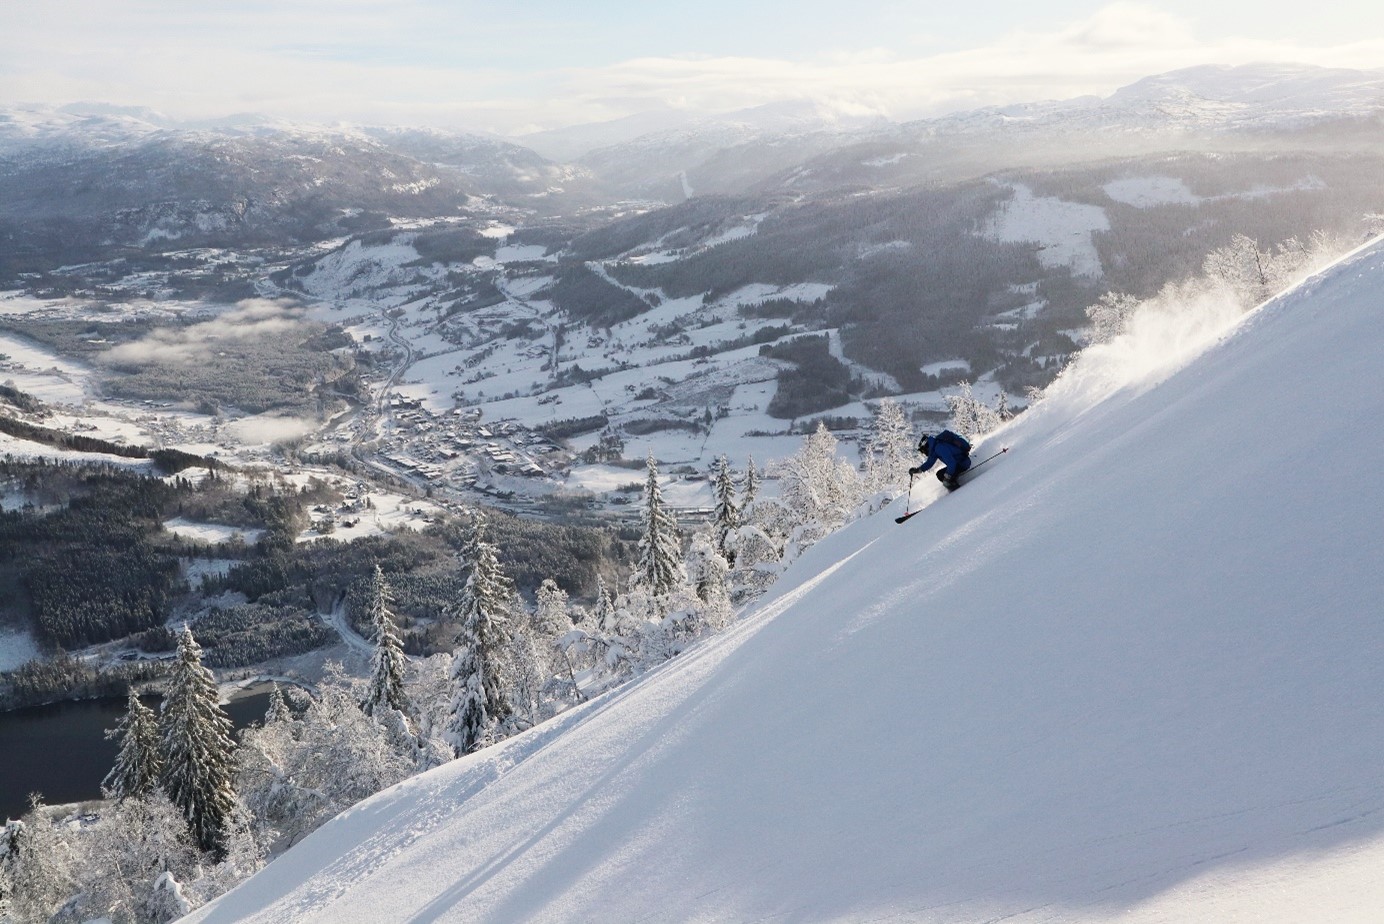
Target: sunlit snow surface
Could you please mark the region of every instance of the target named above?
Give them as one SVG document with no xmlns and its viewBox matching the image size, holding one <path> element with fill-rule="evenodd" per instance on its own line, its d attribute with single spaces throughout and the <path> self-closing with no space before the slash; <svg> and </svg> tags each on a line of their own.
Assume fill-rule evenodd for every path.
<svg viewBox="0 0 1384 924">
<path fill-rule="evenodd" d="M 1384 340 L 1384 245 L 1363 251 L 1241 321 L 1218 342 L 1212 328 L 1166 316 L 1142 336 L 1161 353 L 1128 343 L 1095 353 L 1032 412 L 978 449 L 983 456 L 1003 443 L 1013 450 L 954 496 L 922 484 L 912 501 L 924 511 L 900 527 L 888 513 L 856 523 L 812 548 L 736 628 L 632 684 L 508 742 L 388 790 L 330 823 L 192 921 L 226 922 L 801 921 L 1369 921 L 1384 907 L 1384 569 L 1380 569 L 1384 384 L 1378 347 Z"/>
<path fill-rule="evenodd" d="M 986 233 L 995 240 L 1003 242 L 1034 242 L 1038 244 L 1037 258 L 1045 266 L 1068 266 L 1075 275 L 1096 278 L 1102 275 L 1101 261 L 1091 236 L 1095 231 L 1109 231 L 1109 221 L 1102 207 L 1066 201 L 1055 197 L 1036 196 L 1027 185 L 1012 183 L 1013 195 L 990 221 Z"/>
</svg>

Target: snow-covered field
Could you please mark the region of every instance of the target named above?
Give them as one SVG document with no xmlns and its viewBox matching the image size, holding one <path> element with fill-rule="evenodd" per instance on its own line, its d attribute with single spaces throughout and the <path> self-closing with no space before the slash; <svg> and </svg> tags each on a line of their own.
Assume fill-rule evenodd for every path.
<svg viewBox="0 0 1384 924">
<path fill-rule="evenodd" d="M 1123 177 L 1105 184 L 1103 190 L 1113 200 L 1140 208 L 1147 208 L 1164 205 L 1194 205 L 1208 201 L 1231 199 L 1255 199 L 1297 191 L 1321 188 L 1322 182 L 1318 177 L 1306 176 L 1294 183 L 1283 186 L 1256 185 L 1245 190 L 1216 196 L 1201 196 L 1196 194 L 1179 178 L 1155 175 Z"/>
<path fill-rule="evenodd" d="M 265 531 L 258 529 L 248 529 L 220 524 L 196 522 L 179 517 L 166 521 L 162 524 L 164 529 L 173 534 L 191 541 L 212 544 L 230 542 L 238 538 L 247 545 L 255 543 Z"/>
<path fill-rule="evenodd" d="M 1053 197 L 1036 196 L 1027 185 L 1011 184 L 1013 196 L 991 220 L 987 233 L 995 240 L 1003 242 L 1034 242 L 1039 245 L 1038 258 L 1045 266 L 1067 265 L 1075 275 L 1098 278 L 1102 275 L 1101 263 L 1091 236 L 1093 232 L 1109 230 L 1109 221 L 1103 209 L 1098 206 L 1069 202 Z"/>
<path fill-rule="evenodd" d="M 1173 204 L 1195 205 L 1202 200 L 1180 178 L 1162 176 L 1122 177 L 1107 183 L 1103 188 L 1107 195 L 1115 201 L 1141 208 Z"/>
<path fill-rule="evenodd" d="M 1384 337 L 1384 243 L 1361 252 L 1218 334 L 1198 319 L 1153 318 L 1142 339 L 1091 352 L 1045 401 L 978 449 L 1010 445 L 1011 453 L 954 496 L 922 484 L 912 502 L 924 510 L 900 528 L 888 514 L 860 521 L 812 547 L 736 627 L 635 682 L 522 735 L 383 792 L 318 830 L 244 885 L 188 918 L 193 922 L 826 921 L 1373 921 L 1384 906 L 1384 674 L 1379 521 L 1384 492 L 1366 460 L 1384 453 L 1384 392 L 1376 346 Z M 1180 344 L 1153 357 L 1147 344 Z"/>
<path fill-rule="evenodd" d="M 82 404 L 86 398 L 86 388 L 90 373 L 84 366 L 63 358 L 35 343 L 14 335 L 0 334 L 0 381 L 12 382 L 15 387 L 45 402 L 52 404 Z M 34 307 L 35 299 L 10 299 L 7 310 L 14 311 L 24 307 Z"/>
<path fill-rule="evenodd" d="M 41 654 L 31 635 L 26 632 L 14 629 L 0 627 L 0 672 L 15 670 Z"/>
<path fill-rule="evenodd" d="M 130 458 L 106 453 L 88 453 L 67 451 L 55 448 L 45 444 L 22 439 L 0 432 L 0 457 L 10 456 L 18 460 L 77 461 L 106 464 L 134 471 L 149 473 L 153 471 L 153 464 L 147 460 Z"/>
</svg>

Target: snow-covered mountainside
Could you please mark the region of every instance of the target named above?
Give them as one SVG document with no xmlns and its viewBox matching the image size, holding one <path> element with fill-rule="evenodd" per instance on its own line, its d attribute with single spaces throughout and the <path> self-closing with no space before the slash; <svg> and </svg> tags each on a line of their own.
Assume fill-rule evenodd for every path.
<svg viewBox="0 0 1384 924">
<path fill-rule="evenodd" d="M 390 220 L 512 213 L 517 202 L 527 215 L 537 210 L 578 207 L 589 202 L 590 180 L 581 170 L 550 163 L 527 149 L 489 138 L 426 131 L 302 125 L 252 119 L 203 124 L 170 124 L 151 113 L 108 107 L 30 108 L 0 109 L 0 231 L 10 243 L 0 257 L 0 273 L 16 264 L 22 270 L 45 270 L 54 265 L 92 261 L 120 248 L 152 249 L 171 241 L 181 247 L 239 247 L 311 243 L 358 231 L 389 227 Z"/>
<path fill-rule="evenodd" d="M 634 683 L 521 736 L 381 793 L 319 830 L 238 889 L 188 919 L 203 922 L 894 920 L 962 921 L 1373 920 L 1383 902 L 1384 730 L 1379 514 L 1384 496 L 1372 461 L 1384 453 L 1384 384 L 1376 348 L 1383 335 L 1384 244 L 1374 243 L 1225 329 L 1200 312 L 1187 319 L 1144 318 L 1132 338 L 1089 351 L 1038 406 L 977 450 L 984 456 L 1003 443 L 1013 450 L 954 496 L 920 483 L 912 503 L 928 506 L 901 528 L 887 514 L 860 521 L 810 549 L 738 627 Z"/>
<path fill-rule="evenodd" d="M 1366 134 L 1377 140 L 1377 120 L 1384 111 L 1384 72 L 1273 63 L 1234 66 L 1199 66 L 1147 77 L 1103 97 L 1032 101 L 968 110 L 897 124 L 867 113 L 846 114 L 805 100 L 698 118 L 661 111 L 601 125 L 581 126 L 517 138 L 547 156 L 577 161 L 610 186 L 630 195 L 676 202 L 689 195 L 787 189 L 793 192 L 862 186 L 878 187 L 980 176 L 996 169 L 1145 153 L 1152 149 L 1181 150 L 1206 146 L 1235 148 L 1237 136 L 1293 135 L 1309 128 L 1318 133 L 1346 133 L 1356 146 Z M 1294 136 L 1292 147 L 1305 142 Z"/>
<path fill-rule="evenodd" d="M 1349 114 L 1357 115 L 1384 110 L 1384 70 L 1365 71 L 1284 64 L 1258 64 L 1233 67 L 1206 65 L 1143 78 L 1102 99 L 1090 97 L 982 109 L 912 124 L 913 129 L 931 134 L 989 129 L 999 126 L 1061 128 L 1110 128 L 1125 131 L 1175 129 L 1189 130 L 1282 129 Z"/>
<path fill-rule="evenodd" d="M 759 190 L 788 189 L 800 193 L 857 186 L 905 185 L 982 176 L 996 169 L 1071 163 L 1165 151 L 1248 151 L 1274 147 L 1284 150 L 1377 149 L 1384 112 L 1384 72 L 1278 64 L 1260 64 L 1235 67 L 1194 67 L 1145 78 L 1104 97 L 1036 101 L 970 110 L 907 123 L 841 140 L 840 146 L 761 183 Z M 694 187 L 700 181 L 700 170 L 688 170 Z"/>
</svg>

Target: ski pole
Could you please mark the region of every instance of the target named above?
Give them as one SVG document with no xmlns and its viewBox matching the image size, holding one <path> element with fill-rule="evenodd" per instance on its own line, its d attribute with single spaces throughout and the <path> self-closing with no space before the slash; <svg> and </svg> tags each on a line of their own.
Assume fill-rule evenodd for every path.
<svg viewBox="0 0 1384 924">
<path fill-rule="evenodd" d="M 974 471 L 983 465 L 1003 454 L 1007 453 L 1009 447 L 1005 447 L 982 461 L 970 467 L 967 471 Z"/>
<path fill-rule="evenodd" d="M 910 470 L 910 483 L 906 503 L 905 515 L 908 515 L 911 505 L 911 496 L 914 485 L 914 481 L 916 477 L 916 474 Z"/>
</svg>

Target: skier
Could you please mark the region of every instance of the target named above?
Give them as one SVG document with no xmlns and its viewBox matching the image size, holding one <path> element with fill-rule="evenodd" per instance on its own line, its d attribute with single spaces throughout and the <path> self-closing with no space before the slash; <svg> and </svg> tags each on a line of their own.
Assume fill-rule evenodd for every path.
<svg viewBox="0 0 1384 924">
<path fill-rule="evenodd" d="M 928 471 L 939 460 L 945 465 L 937 471 L 937 478 L 950 492 L 960 486 L 957 477 L 971 467 L 970 445 L 967 440 L 949 430 L 944 430 L 935 436 L 924 435 L 919 444 L 919 452 L 927 457 L 922 465 L 908 469 L 911 476 Z"/>
</svg>

